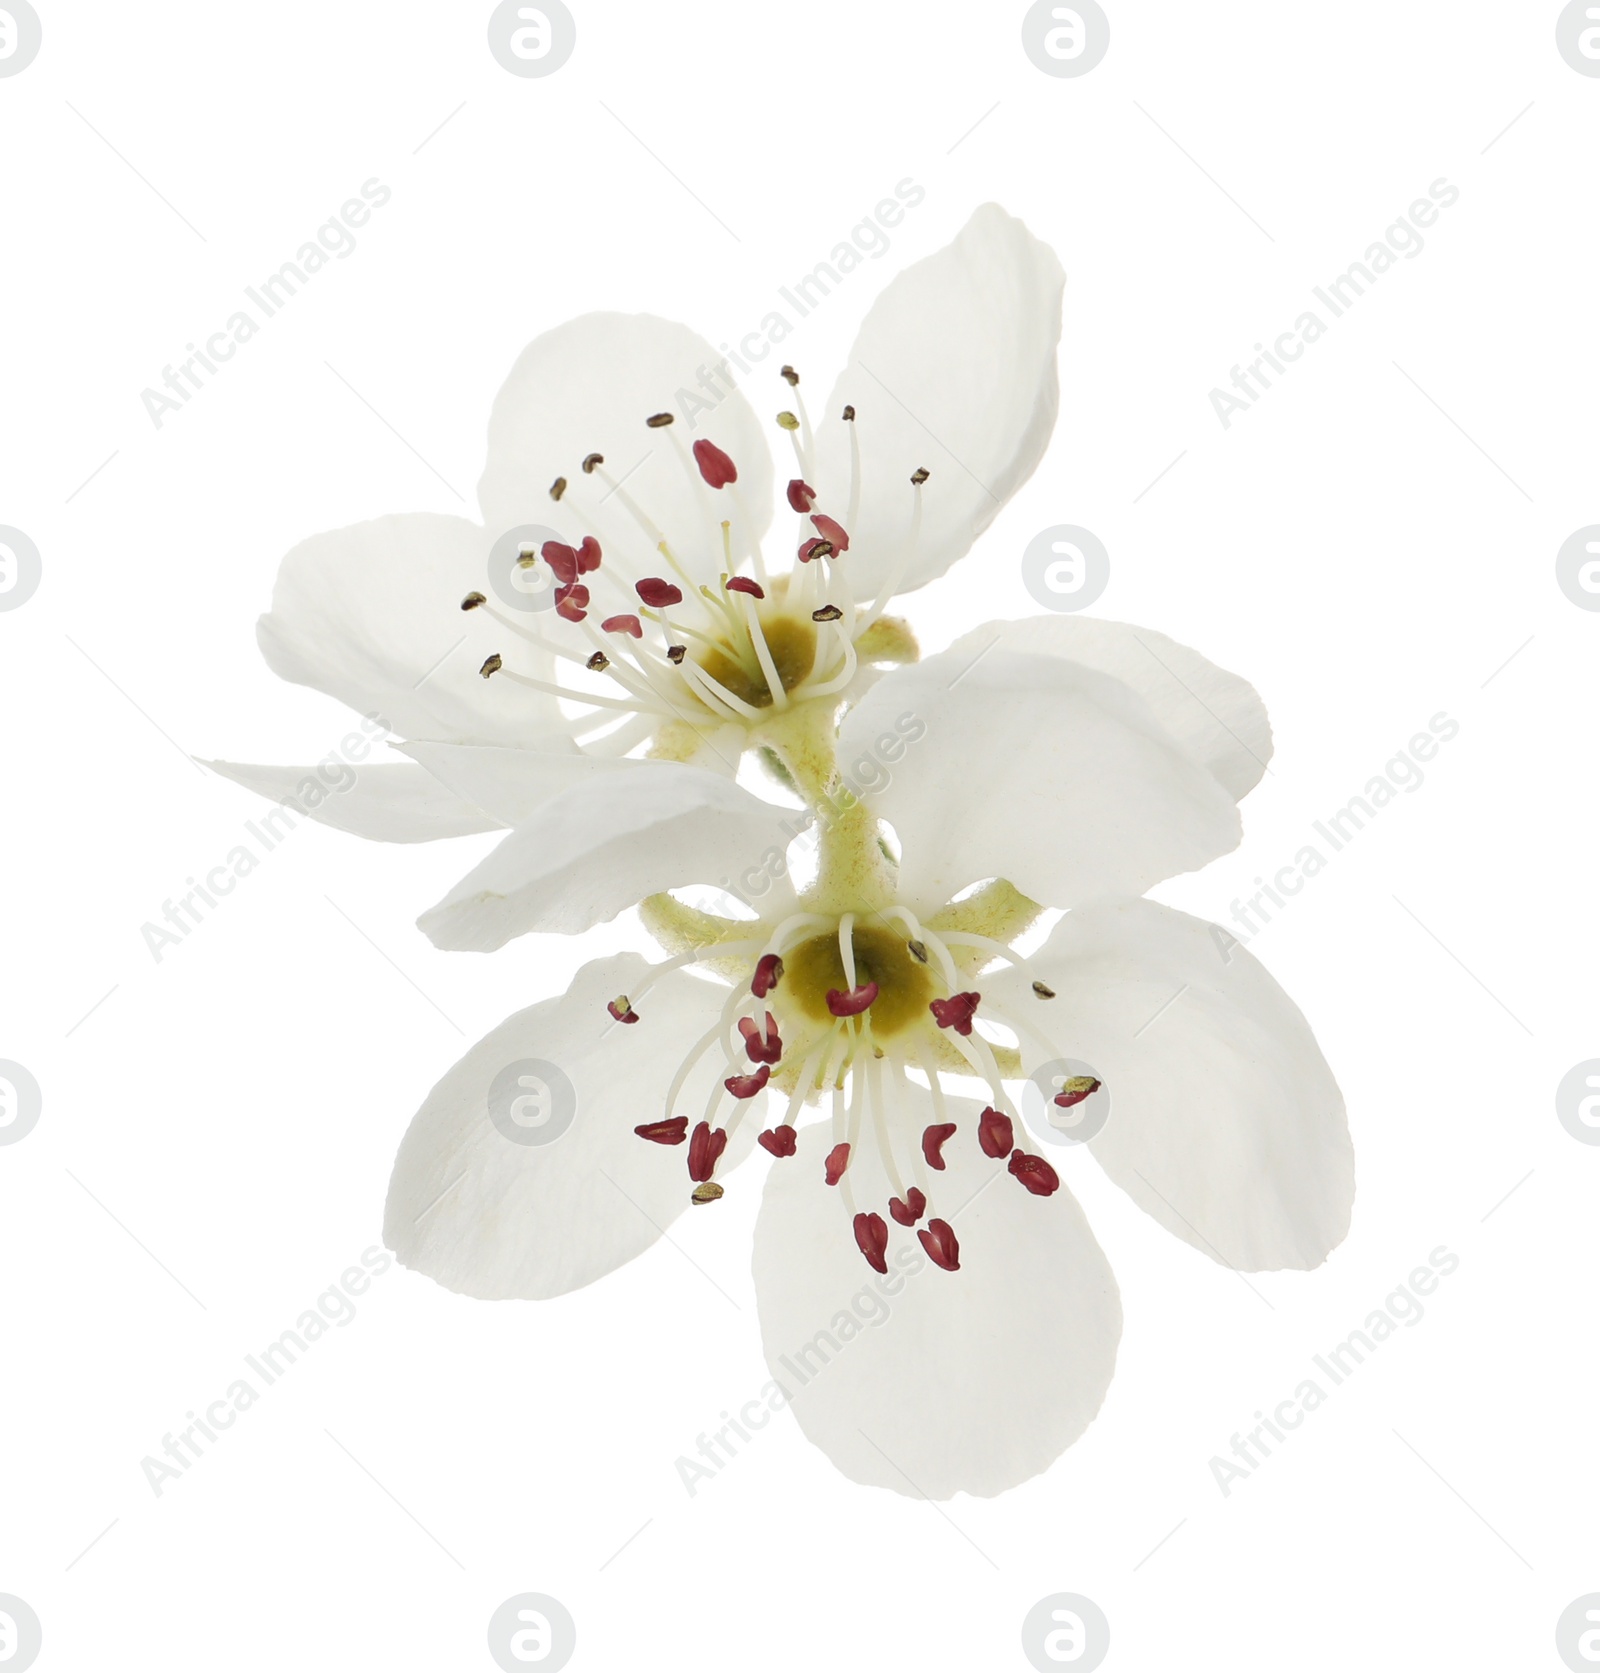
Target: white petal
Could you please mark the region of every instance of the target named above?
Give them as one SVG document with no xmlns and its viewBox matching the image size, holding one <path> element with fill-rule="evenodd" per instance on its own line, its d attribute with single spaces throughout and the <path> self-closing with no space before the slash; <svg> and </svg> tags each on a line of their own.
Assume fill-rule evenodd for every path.
<svg viewBox="0 0 1600 1673">
<path fill-rule="evenodd" d="M 289 551 L 279 568 L 271 610 L 258 624 L 258 641 L 270 667 L 283 678 L 324 691 L 362 713 L 377 713 L 401 736 L 449 741 L 523 743 L 554 750 L 566 745 L 570 732 L 553 699 L 503 680 L 482 679 L 478 671 L 490 653 L 505 653 L 509 665 L 536 674 L 542 653 L 512 637 L 481 611 L 462 612 L 460 603 L 469 591 L 490 592 L 484 531 L 463 519 L 427 514 L 386 517 L 314 536 Z"/>
<path fill-rule="evenodd" d="M 758 866 L 771 881 L 760 890 L 763 914 L 772 915 L 772 903 L 793 898 L 779 868 L 795 813 L 759 799 L 723 777 L 693 767 L 646 762 L 627 772 L 611 772 L 587 779 L 547 801 L 418 922 L 438 947 L 454 950 L 491 950 L 528 931 L 576 933 L 608 920 L 653 893 L 693 883 L 718 884 Z"/>
<path fill-rule="evenodd" d="M 606 774 L 636 770 L 645 764 L 637 761 L 569 752 L 552 752 L 508 747 L 418 743 L 399 746 L 441 783 L 463 800 L 493 816 L 497 824 L 517 826 L 554 797 L 575 786 Z"/>
<path fill-rule="evenodd" d="M 1304 1017 L 1261 964 L 1218 927 L 1148 901 L 1123 901 L 1075 911 L 1062 920 L 1031 962 L 1032 972 L 1057 992 L 1055 1000 L 1040 1003 L 1019 974 L 984 976 L 985 991 L 1014 1011 L 1052 1032 L 1058 1051 L 1046 1052 L 1024 1033 L 1024 1067 L 1030 1072 L 1048 1057 L 1072 1057 L 1091 1063 L 1110 1092 L 1110 1119 L 1089 1145 L 1112 1178 L 1171 1232 L 1226 1266 L 1248 1271 L 1316 1268 L 1347 1233 L 1354 1192 L 1354 1159 L 1341 1093 Z"/>
<path fill-rule="evenodd" d="M 737 557 L 764 533 L 772 511 L 771 455 L 765 435 L 745 395 L 718 378 L 728 364 L 707 342 L 685 326 L 647 315 L 597 313 L 579 317 L 541 336 L 524 349 L 496 399 L 490 420 L 487 463 L 478 487 L 485 523 L 494 535 L 519 525 L 547 525 L 575 542 L 588 532 L 596 533 L 605 554 L 604 570 L 627 580 L 672 573 L 626 507 L 630 499 L 664 533 L 677 557 L 697 580 L 714 585 L 725 568 L 719 523 L 732 520 Z M 713 491 L 704 483 L 689 455 L 694 441 L 708 439 L 731 457 L 739 473 L 736 486 Z M 604 579 L 589 577 L 596 601 L 608 612 L 638 607 L 604 591 Z M 604 473 L 584 474 L 581 462 L 592 453 L 604 455 Z M 646 418 L 668 411 L 676 416 L 672 427 L 651 429 Z M 558 476 L 569 484 L 559 503 L 548 492 Z"/>
<path fill-rule="evenodd" d="M 988 623 L 956 641 L 951 650 L 970 657 L 992 643 L 993 654 L 1004 658 L 1019 652 L 1058 657 L 1082 664 L 1127 683 L 1186 754 L 1209 771 L 1237 801 L 1259 782 L 1273 753 L 1272 733 L 1265 708 L 1254 687 L 1185 646 L 1149 628 L 1075 615 L 1062 614 Z"/>
<path fill-rule="evenodd" d="M 844 520 L 850 476 L 849 428 L 838 416 L 851 403 L 861 459 L 861 503 L 848 554 L 840 561 L 859 598 L 872 599 L 902 552 L 912 500 L 911 473 L 926 467 L 921 537 L 915 559 L 894 590 L 909 591 L 938 577 L 962 556 L 1039 463 L 1054 427 L 1058 401 L 1056 358 L 1065 277 L 1054 253 L 995 204 L 978 209 L 951 245 L 900 273 L 875 302 L 862 325 L 850 358 L 818 420 L 818 508 Z"/>
<path fill-rule="evenodd" d="M 637 1256 L 690 1204 L 685 1146 L 660 1146 L 635 1135 L 634 1126 L 662 1118 L 665 1093 L 687 1047 L 713 1024 L 725 989 L 678 972 L 651 987 L 636 1025 L 616 1024 L 604 1009 L 606 1002 L 638 984 L 648 966 L 636 954 L 623 954 L 583 966 L 566 995 L 519 1011 L 477 1044 L 431 1091 L 401 1142 L 388 1193 L 383 1238 L 404 1263 L 458 1292 L 486 1299 L 551 1297 L 588 1284 Z M 571 1109 L 571 1125 L 548 1144 L 525 1144 L 508 1137 L 491 1115 L 490 1090 L 501 1074 L 525 1088 L 527 1116 L 540 1115 L 541 1086 L 553 1089 L 544 1110 L 555 1117 Z M 690 1075 L 678 1111 L 698 1120 L 713 1081 L 728 1071 L 714 1052 Z M 720 1176 L 749 1152 L 756 1128 L 747 1121 L 718 1166 Z M 553 1066 L 571 1087 L 571 1099 L 545 1067 Z"/>
<path fill-rule="evenodd" d="M 411 763 L 329 767 L 327 763 L 297 767 L 208 761 L 201 764 L 276 803 L 287 803 L 290 812 L 367 839 L 396 842 L 420 842 L 499 829 L 506 824 L 452 793 L 436 776 Z"/>
<path fill-rule="evenodd" d="M 849 1169 L 858 1207 L 882 1213 L 889 1227 L 888 1276 L 874 1274 L 857 1248 L 841 1192 L 824 1184 L 822 1160 L 832 1141 L 825 1124 L 802 1130 L 796 1154 L 772 1166 L 755 1231 L 754 1273 L 766 1360 L 806 1434 L 850 1479 L 917 1497 L 994 1496 L 1039 1473 L 1080 1436 L 1098 1412 L 1114 1368 L 1122 1312 L 1114 1277 L 1077 1204 L 1064 1187 L 1048 1198 L 1034 1197 L 979 1151 L 974 1134 L 977 1105 L 952 1099 L 951 1114 L 961 1128 L 946 1144 L 947 1171 L 935 1174 L 928 1215 L 949 1220 L 960 1243 L 960 1271 L 944 1272 L 927 1259 L 913 1230 L 899 1227 L 885 1213 L 886 1187 L 871 1146 L 859 1146 Z M 927 1093 L 914 1088 L 919 1125 L 934 1119 Z"/>
<path fill-rule="evenodd" d="M 1112 895 L 1141 893 L 1158 880 L 1205 864 L 1238 844 L 1241 825 L 1233 798 L 1172 739 L 1133 689 L 1083 664 L 999 649 L 980 655 L 952 650 L 885 676 L 847 717 L 840 731 L 840 762 L 863 785 L 874 808 L 895 827 L 903 849 L 900 897 L 929 910 L 976 881 L 1001 876 L 1042 905 L 1067 906 Z"/>
</svg>

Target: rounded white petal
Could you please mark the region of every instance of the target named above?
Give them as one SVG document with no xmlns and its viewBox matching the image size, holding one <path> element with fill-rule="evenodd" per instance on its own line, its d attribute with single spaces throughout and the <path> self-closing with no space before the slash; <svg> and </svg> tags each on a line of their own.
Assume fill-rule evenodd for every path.
<svg viewBox="0 0 1600 1673">
<path fill-rule="evenodd" d="M 556 796 L 573 787 L 608 774 L 636 770 L 645 764 L 630 759 L 509 747 L 416 743 L 399 746 L 457 797 L 491 815 L 499 825 L 518 826 Z"/>
<path fill-rule="evenodd" d="M 1030 972 L 1056 991 L 1056 999 L 1041 1003 L 1015 971 L 982 976 L 983 990 L 1007 1009 L 1051 1033 L 1055 1050 L 1046 1051 L 1027 1031 L 1022 1034 L 1025 1071 L 1057 1056 L 1091 1063 L 1110 1092 L 1110 1119 L 1089 1145 L 1112 1179 L 1161 1224 L 1223 1265 L 1245 1271 L 1315 1268 L 1347 1234 L 1354 1193 L 1354 1158 L 1341 1093 L 1303 1015 L 1260 963 L 1219 927 L 1148 901 L 1122 901 L 1070 912 L 1030 961 Z"/>
<path fill-rule="evenodd" d="M 604 1009 L 607 1001 L 638 985 L 648 966 L 636 954 L 623 954 L 583 966 L 565 995 L 519 1011 L 477 1044 L 431 1091 L 401 1141 L 388 1192 L 383 1238 L 403 1264 L 460 1293 L 486 1299 L 549 1298 L 593 1282 L 646 1250 L 690 1202 L 685 1146 L 663 1146 L 638 1137 L 634 1126 L 663 1118 L 665 1093 L 689 1044 L 714 1023 L 725 989 L 678 972 L 666 976 L 641 1000 L 638 1024 L 616 1024 Z M 551 1065 L 571 1085 L 571 1125 L 549 1144 L 525 1144 L 508 1137 L 491 1117 L 490 1092 L 496 1078 L 517 1066 L 514 1078 L 537 1100 L 549 1095 L 553 1115 L 566 1111 L 565 1090 L 547 1071 Z M 719 1056 L 710 1053 L 690 1076 L 680 1099 L 680 1112 L 698 1120 L 714 1079 L 727 1072 Z M 747 1122 L 719 1163 L 720 1175 L 750 1151 L 754 1131 Z"/>
<path fill-rule="evenodd" d="M 1174 741 L 1239 801 L 1262 778 L 1274 748 L 1266 708 L 1252 686 L 1191 649 L 1149 628 L 1082 616 L 1061 614 L 987 623 L 956 641 L 951 650 L 965 657 L 984 651 L 1004 658 L 1017 653 L 1044 655 L 1076 662 L 1120 680 L 1134 690 Z"/>
<path fill-rule="evenodd" d="M 484 832 L 500 828 L 508 822 L 492 816 L 452 792 L 435 775 L 411 763 L 359 765 L 321 763 L 297 767 L 208 761 L 201 763 L 217 773 L 277 803 L 286 803 L 292 816 L 303 815 L 334 828 L 372 840 L 410 843 Z"/>
<path fill-rule="evenodd" d="M 714 586 L 725 569 L 720 521 L 732 520 L 736 559 L 743 556 L 769 525 L 773 496 L 770 447 L 747 398 L 726 379 L 727 360 L 688 327 L 648 315 L 594 312 L 543 334 L 523 350 L 496 399 L 490 419 L 487 462 L 478 489 L 484 520 L 493 536 L 524 525 L 549 526 L 574 544 L 593 532 L 605 552 L 601 576 L 584 577 L 604 614 L 639 606 L 606 586 L 613 575 L 628 583 L 647 574 L 676 578 L 628 508 L 631 501 L 660 532 L 694 578 Z M 702 479 L 690 454 L 695 441 L 704 439 L 728 453 L 738 470 L 738 484 L 713 491 Z M 646 419 L 665 412 L 675 415 L 671 427 L 648 428 Z M 604 457 L 603 468 L 586 475 L 581 463 L 594 452 Z M 558 502 L 549 493 L 557 477 L 568 485 Z"/>
<path fill-rule="evenodd" d="M 608 920 L 653 893 L 693 883 L 719 885 L 759 868 L 762 884 L 755 890 L 765 915 L 793 894 L 780 868 L 793 812 L 757 798 L 725 778 L 694 767 L 646 762 L 587 778 L 544 803 L 438 903 L 418 919 L 419 926 L 441 949 L 489 951 L 528 931 L 576 933 Z"/>
<path fill-rule="evenodd" d="M 1163 878 L 1204 865 L 1237 845 L 1241 826 L 1233 797 L 1174 740 L 1131 687 L 1084 664 L 995 648 L 985 654 L 951 650 L 884 676 L 847 716 L 840 732 L 840 767 L 895 829 L 902 847 L 901 899 L 930 910 L 974 882 L 1001 876 L 1042 905 L 1061 906 L 1143 891 Z"/>
<path fill-rule="evenodd" d="M 1043 1471 L 1083 1433 L 1100 1408 L 1113 1371 L 1122 1315 L 1115 1279 L 1076 1201 L 1064 1187 L 1049 1197 L 1034 1197 L 979 1150 L 975 1136 L 977 1104 L 952 1099 L 951 1114 L 961 1128 L 945 1145 L 946 1172 L 936 1173 L 927 1216 L 948 1219 L 960 1243 L 960 1271 L 942 1271 L 926 1257 L 913 1229 L 898 1227 L 884 1211 L 889 1192 L 871 1146 L 859 1146 L 848 1171 L 859 1208 L 880 1212 L 889 1225 L 888 1275 L 876 1275 L 859 1252 L 840 1190 L 824 1185 L 822 1159 L 833 1142 L 826 1124 L 802 1130 L 795 1155 L 772 1165 L 755 1231 L 754 1274 L 766 1360 L 806 1435 L 852 1480 L 918 1497 L 994 1496 Z M 927 1092 L 911 1087 L 920 1123 L 934 1120 Z"/>
<path fill-rule="evenodd" d="M 981 205 L 951 245 L 899 273 L 868 311 L 847 364 L 817 421 L 819 511 L 845 519 L 851 470 L 849 427 L 839 416 L 850 403 L 861 461 L 860 504 L 848 554 L 839 560 L 859 599 L 872 600 L 904 549 L 912 501 L 911 474 L 927 468 L 919 548 L 894 590 L 903 593 L 934 580 L 963 555 L 1037 466 L 1054 427 L 1058 402 L 1056 359 L 1065 276 L 1053 252 L 995 204 Z"/>
<path fill-rule="evenodd" d="M 504 653 L 508 665 L 543 676 L 543 653 L 513 637 L 480 610 L 462 612 L 461 601 L 470 591 L 490 592 L 484 530 L 462 519 L 428 513 L 386 517 L 314 536 L 289 551 L 280 566 L 270 611 L 258 623 L 258 641 L 269 666 L 283 678 L 322 690 L 362 713 L 377 713 L 402 737 L 460 742 L 533 744 L 546 749 L 570 747 L 570 725 L 560 717 L 555 699 L 504 680 L 482 679 L 478 671 L 490 653 Z"/>
</svg>

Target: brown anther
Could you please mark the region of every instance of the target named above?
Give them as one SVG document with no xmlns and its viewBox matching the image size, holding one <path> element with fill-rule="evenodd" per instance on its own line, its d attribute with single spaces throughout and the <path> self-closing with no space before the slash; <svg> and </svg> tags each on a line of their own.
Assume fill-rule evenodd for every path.
<svg viewBox="0 0 1600 1673">
<path fill-rule="evenodd" d="M 843 613 L 840 607 L 830 604 L 812 612 L 812 619 L 817 622 L 822 623 L 837 621 L 842 618 Z"/>
<path fill-rule="evenodd" d="M 580 466 L 585 474 L 593 474 L 596 467 L 604 463 L 604 456 L 597 452 L 592 452 L 583 459 Z"/>
<path fill-rule="evenodd" d="M 722 1199 L 725 1189 L 716 1181 L 707 1181 L 696 1186 L 691 1193 L 691 1203 L 698 1205 L 703 1205 Z"/>
<path fill-rule="evenodd" d="M 552 484 L 549 490 L 549 494 L 553 501 L 560 501 L 567 487 L 567 479 L 563 476 L 558 476 Z"/>
<path fill-rule="evenodd" d="M 462 611 L 470 611 L 485 603 L 487 598 L 480 592 L 475 591 L 469 593 L 463 599 L 460 606 Z"/>
<path fill-rule="evenodd" d="M 913 485 L 919 486 L 926 482 L 929 478 L 930 473 L 924 468 L 919 468 L 911 475 L 910 480 Z"/>
<path fill-rule="evenodd" d="M 688 648 L 682 645 L 668 645 L 666 652 L 668 660 L 674 664 L 682 664 Z"/>
<path fill-rule="evenodd" d="M 610 666 L 610 659 L 601 651 L 596 650 L 587 661 L 585 665 L 589 670 L 598 672 L 603 671 Z"/>
<path fill-rule="evenodd" d="M 520 568 L 531 568 L 538 560 L 538 551 L 531 546 L 523 546 L 519 550 L 516 562 Z"/>
<path fill-rule="evenodd" d="M 853 405 L 846 405 L 842 411 L 841 417 L 843 421 L 850 422 L 854 422 L 856 415 L 856 410 Z"/>
<path fill-rule="evenodd" d="M 652 415 L 645 420 L 648 428 L 657 429 L 669 426 L 674 422 L 674 415 L 669 412 L 660 412 Z"/>
<path fill-rule="evenodd" d="M 912 939 L 907 942 L 907 949 L 917 961 L 924 964 L 928 963 L 929 956 L 925 944 L 917 939 Z"/>
<path fill-rule="evenodd" d="M 501 668 L 504 660 L 500 654 L 496 653 L 488 657 L 481 666 L 479 672 L 482 678 L 487 679 Z"/>
<path fill-rule="evenodd" d="M 1041 999 L 1053 999 L 1056 995 L 1055 991 L 1044 983 L 1036 980 L 1032 984 L 1032 991 Z"/>
<path fill-rule="evenodd" d="M 795 414 L 786 410 L 777 414 L 777 422 L 780 428 L 792 432 L 797 431 L 800 427 L 799 421 Z"/>
<path fill-rule="evenodd" d="M 797 387 L 799 382 L 799 375 L 792 366 L 786 364 L 780 368 L 780 374 L 791 387 Z"/>
</svg>

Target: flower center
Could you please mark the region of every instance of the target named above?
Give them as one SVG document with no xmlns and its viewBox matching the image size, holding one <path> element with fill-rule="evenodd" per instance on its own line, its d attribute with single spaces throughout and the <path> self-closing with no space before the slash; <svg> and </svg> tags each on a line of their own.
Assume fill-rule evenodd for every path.
<svg viewBox="0 0 1600 1673">
<path fill-rule="evenodd" d="M 784 614 L 760 614 L 759 629 L 783 693 L 793 692 L 811 675 L 818 657 L 818 633 L 813 623 Z M 695 659 L 705 674 L 726 692 L 752 707 L 765 708 L 775 701 L 766 672 L 751 650 L 742 651 L 726 638 L 721 643 L 696 654 Z"/>
<path fill-rule="evenodd" d="M 838 933 L 826 933 L 808 939 L 784 954 L 785 979 L 779 996 L 813 1024 L 829 1025 L 839 1013 L 828 1004 L 828 995 L 876 984 L 877 992 L 870 1002 L 870 1020 L 874 1039 L 885 1040 L 931 1023 L 930 1004 L 939 991 L 926 965 L 918 962 L 910 951 L 905 933 L 872 926 L 854 926 L 849 934 L 854 964 L 853 976 L 846 971 Z"/>
</svg>

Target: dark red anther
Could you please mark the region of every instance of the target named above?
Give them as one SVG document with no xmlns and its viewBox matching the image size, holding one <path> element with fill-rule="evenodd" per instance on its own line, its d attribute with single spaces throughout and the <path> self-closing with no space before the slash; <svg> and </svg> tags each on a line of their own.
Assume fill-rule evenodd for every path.
<svg viewBox="0 0 1600 1673">
<path fill-rule="evenodd" d="M 1065 1082 L 1061 1091 L 1054 1096 L 1053 1103 L 1062 1108 L 1071 1108 L 1091 1096 L 1100 1089 L 1102 1083 L 1099 1079 L 1088 1076 L 1073 1076 Z"/>
<path fill-rule="evenodd" d="M 715 490 L 737 481 L 738 475 L 735 465 L 729 456 L 708 439 L 700 439 L 693 443 L 692 451 L 703 479 Z"/>
<path fill-rule="evenodd" d="M 888 1234 L 887 1225 L 881 1216 L 872 1212 L 859 1212 L 854 1216 L 853 1227 L 857 1244 L 869 1265 L 882 1275 L 888 1271 L 885 1256 Z"/>
<path fill-rule="evenodd" d="M 992 1159 L 1002 1159 L 1012 1153 L 1014 1146 L 1013 1125 L 1009 1117 L 991 1107 L 985 1107 L 979 1118 L 978 1134 L 980 1146 L 984 1154 Z"/>
<path fill-rule="evenodd" d="M 703 1119 L 695 1127 L 689 1141 L 688 1168 L 691 1179 L 699 1183 L 710 1180 L 716 1164 L 726 1146 L 728 1135 L 725 1129 L 712 1130 Z"/>
<path fill-rule="evenodd" d="M 777 953 L 769 953 L 761 957 L 757 964 L 751 983 L 752 994 L 758 998 L 765 998 L 778 984 L 783 974 L 783 961 Z"/>
<path fill-rule="evenodd" d="M 942 1172 L 947 1167 L 941 1152 L 944 1144 L 956 1131 L 956 1124 L 952 1122 L 932 1124 L 924 1130 L 921 1141 L 923 1154 L 928 1167 Z"/>
<path fill-rule="evenodd" d="M 782 1046 L 776 1021 L 769 1010 L 766 1014 L 764 1031 L 751 1017 L 741 1017 L 738 1021 L 738 1027 L 743 1038 L 747 1055 L 751 1062 L 765 1065 L 776 1064 L 781 1056 Z"/>
<path fill-rule="evenodd" d="M 590 590 L 579 582 L 557 588 L 555 595 L 556 601 L 556 613 L 567 621 L 579 622 L 585 619 L 590 598 Z"/>
<path fill-rule="evenodd" d="M 825 1159 L 825 1182 L 830 1186 L 836 1186 L 846 1170 L 849 1162 L 851 1148 L 848 1142 L 835 1145 Z"/>
<path fill-rule="evenodd" d="M 869 981 L 858 985 L 848 991 L 829 989 L 825 995 L 828 1011 L 836 1017 L 852 1017 L 865 1012 L 878 996 L 880 986 L 875 982 Z"/>
<path fill-rule="evenodd" d="M 634 1130 L 637 1135 L 657 1144 L 676 1145 L 684 1142 L 687 1131 L 687 1117 L 680 1116 L 636 1126 Z"/>
<path fill-rule="evenodd" d="M 765 1088 L 770 1077 L 771 1070 L 768 1064 L 763 1061 L 753 1073 L 745 1075 L 736 1075 L 728 1077 L 724 1082 L 725 1087 L 732 1096 L 742 1101 L 754 1097 Z"/>
<path fill-rule="evenodd" d="M 627 995 L 622 995 L 607 1003 L 606 1009 L 616 1021 L 627 1024 L 636 1024 L 639 1020 L 638 1014 L 631 1008 Z"/>
<path fill-rule="evenodd" d="M 926 1210 L 926 1196 L 918 1187 L 911 1187 L 907 1192 L 905 1199 L 891 1198 L 888 1206 L 891 1215 L 900 1225 L 908 1227 L 913 1226 Z"/>
<path fill-rule="evenodd" d="M 626 633 L 638 639 L 642 638 L 642 624 L 636 615 L 625 613 L 604 618 L 600 624 L 603 631 L 611 633 L 621 632 Z"/>
<path fill-rule="evenodd" d="M 579 573 L 589 573 L 599 568 L 602 560 L 602 550 L 598 541 L 590 534 L 584 537 L 576 553 L 576 566 Z"/>
<path fill-rule="evenodd" d="M 758 1142 L 773 1155 L 780 1158 L 792 1156 L 795 1152 L 797 1141 L 796 1129 L 787 1123 L 772 1129 L 765 1130 L 758 1135 Z"/>
<path fill-rule="evenodd" d="M 801 479 L 791 479 L 787 486 L 787 500 L 792 509 L 798 513 L 804 514 L 809 513 L 817 497 L 816 491 Z"/>
<path fill-rule="evenodd" d="M 1030 1193 L 1040 1196 L 1050 1196 L 1060 1187 L 1060 1179 L 1053 1167 L 1041 1157 L 1025 1153 L 1019 1149 L 1012 1152 L 1007 1169 Z"/>
<path fill-rule="evenodd" d="M 798 549 L 798 560 L 803 563 L 834 555 L 835 549 L 831 542 L 818 536 L 807 539 Z"/>
<path fill-rule="evenodd" d="M 724 584 L 727 590 L 747 594 L 758 599 L 764 599 L 766 595 L 760 585 L 751 578 L 740 576 L 732 576 L 727 579 Z"/>
<path fill-rule="evenodd" d="M 953 1272 L 959 1270 L 959 1245 L 950 1223 L 941 1219 L 932 1219 L 926 1228 L 919 1229 L 917 1235 L 929 1258 L 942 1269 Z"/>
<path fill-rule="evenodd" d="M 849 537 L 843 526 L 833 518 L 825 514 L 812 514 L 811 521 L 821 537 L 832 545 L 835 550 L 842 553 L 848 550 L 850 544 Z"/>
<path fill-rule="evenodd" d="M 976 992 L 961 992 L 945 1000 L 934 1000 L 930 1002 L 930 1010 L 940 1028 L 952 1028 L 961 1036 L 969 1036 L 972 1031 L 972 1020 L 982 996 Z"/>
<path fill-rule="evenodd" d="M 661 608 L 682 602 L 683 594 L 679 587 L 662 579 L 650 577 L 635 583 L 635 589 L 642 602 L 650 607 Z"/>
<path fill-rule="evenodd" d="M 576 581 L 578 570 L 578 551 L 569 545 L 553 540 L 542 543 L 541 555 L 560 583 L 569 585 Z"/>
</svg>

